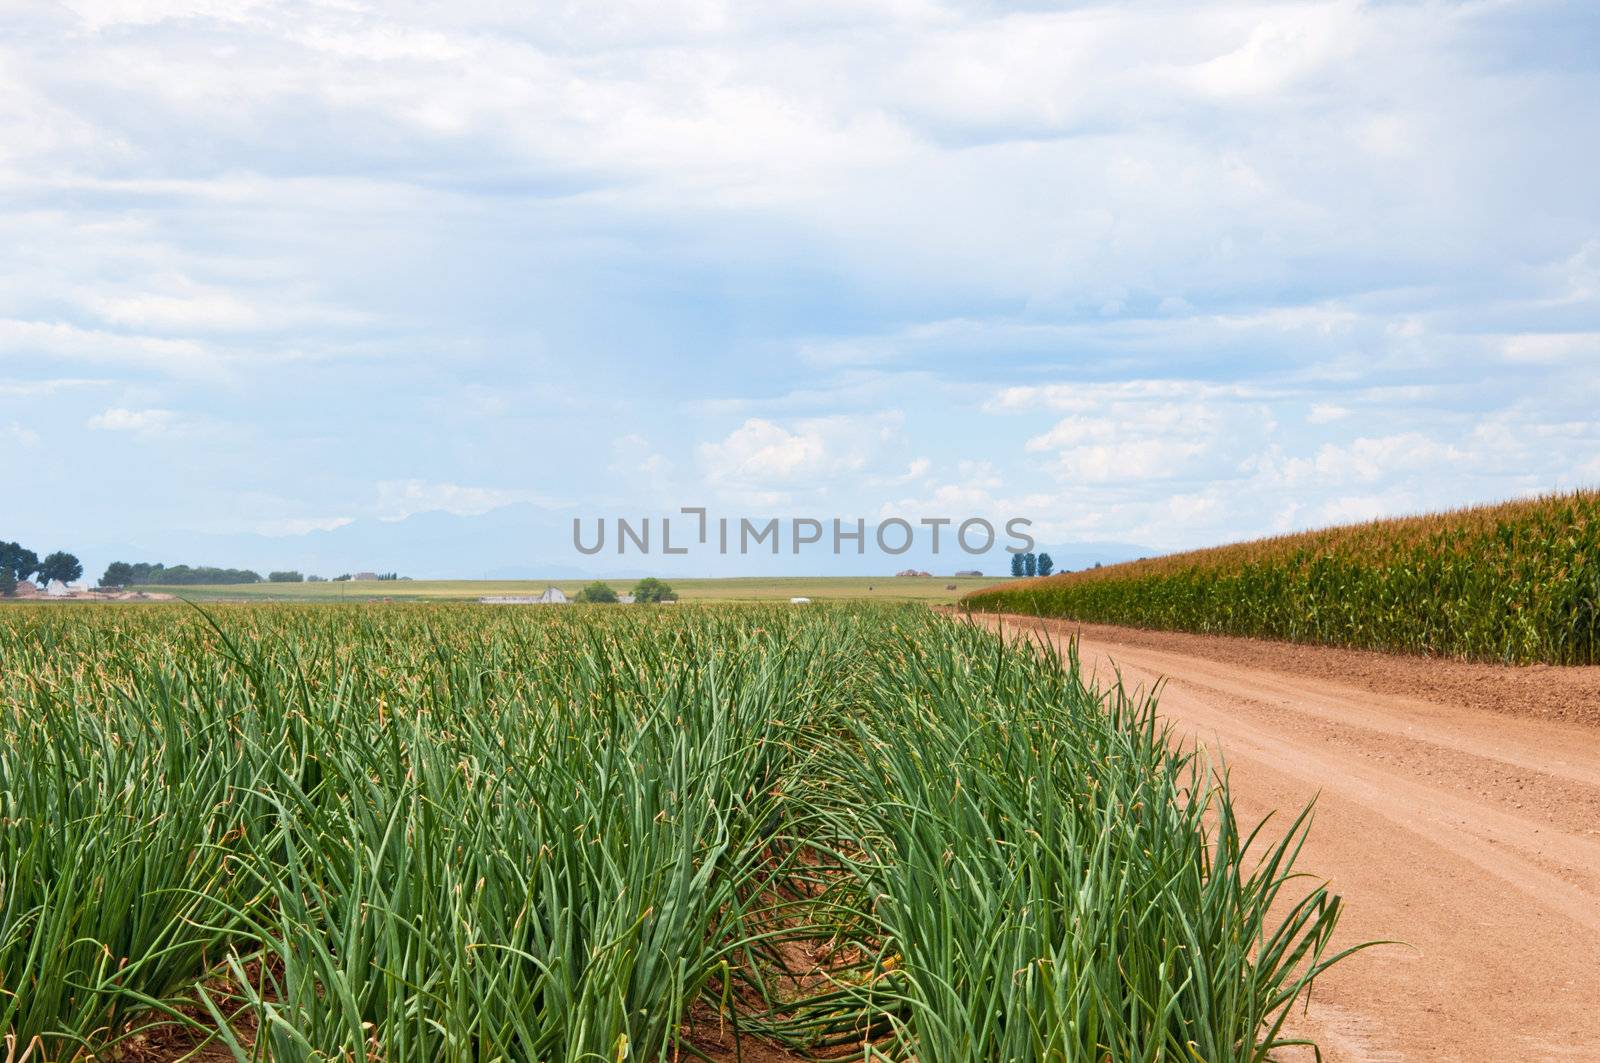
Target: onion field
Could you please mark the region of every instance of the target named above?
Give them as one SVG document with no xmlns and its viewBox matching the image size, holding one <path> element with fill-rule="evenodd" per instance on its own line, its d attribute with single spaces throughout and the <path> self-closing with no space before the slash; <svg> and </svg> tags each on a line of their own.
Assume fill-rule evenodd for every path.
<svg viewBox="0 0 1600 1063">
<path fill-rule="evenodd" d="M 1600 664 L 1600 492 L 1587 491 L 1396 520 L 1384 520 L 1248 542 L 990 587 L 964 597 L 963 608 L 1209 634 L 1235 635 L 1508 663 Z"/>
<path fill-rule="evenodd" d="M 1339 899 L 1291 870 L 1309 819 L 1292 815 L 1263 834 L 1235 820 L 1224 780 L 1171 745 L 1147 697 L 1089 687 L 1076 664 L 910 606 L 491 609 L 458 604 L 13 607 L 0 609 L 0 1022 L 10 1060 L 362 1060 L 396 1062 L 680 1060 L 700 1057 L 716 1036 L 801 1056 L 918 1061 L 1249 1061 L 1274 1053 L 1292 1004 L 1330 962 Z"/>
</svg>

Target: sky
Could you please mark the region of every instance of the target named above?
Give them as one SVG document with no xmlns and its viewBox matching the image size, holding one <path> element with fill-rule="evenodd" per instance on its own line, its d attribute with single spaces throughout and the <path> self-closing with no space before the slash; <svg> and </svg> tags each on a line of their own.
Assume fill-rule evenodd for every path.
<svg viewBox="0 0 1600 1063">
<path fill-rule="evenodd" d="M 571 548 L 571 519 L 660 516 L 693 505 L 730 517 L 1027 519 L 1042 545 L 1167 550 L 1600 483 L 1600 12 L 1589 2 L 1184 3 L 676 2 L 585 4 L 0 0 L 0 537 L 83 555 L 91 579 L 108 560 L 390 569 L 435 576 L 651 567 Z M 755 556 L 685 561 L 719 573 L 765 571 Z"/>
</svg>

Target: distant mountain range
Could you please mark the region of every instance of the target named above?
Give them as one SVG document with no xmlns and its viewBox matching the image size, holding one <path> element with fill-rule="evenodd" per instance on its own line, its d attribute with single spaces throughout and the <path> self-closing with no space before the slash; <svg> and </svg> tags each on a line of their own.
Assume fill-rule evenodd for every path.
<svg viewBox="0 0 1600 1063">
<path fill-rule="evenodd" d="M 699 577 L 811 575 L 887 575 L 905 568 L 923 569 L 940 576 L 972 568 L 997 577 L 1009 575 L 1010 557 L 999 544 L 982 556 L 951 548 L 948 532 L 938 555 L 926 548 L 925 538 L 905 554 L 887 555 L 873 548 L 869 527 L 867 552 L 836 554 L 809 546 L 796 555 L 786 540 L 775 556 L 766 545 L 746 554 L 719 555 L 714 549 L 696 546 L 685 556 L 660 554 L 659 540 L 651 542 L 657 553 L 618 553 L 609 537 L 604 551 L 591 557 L 580 553 L 572 544 L 572 512 L 514 503 L 475 517 L 432 511 L 396 521 L 361 519 L 335 529 L 284 536 L 174 532 L 155 540 L 82 542 L 75 551 L 84 563 L 86 579 L 94 581 L 112 560 L 251 568 L 265 575 L 270 570 L 288 569 L 329 577 L 356 571 L 394 572 L 420 579 L 540 579 L 635 578 L 647 575 Z M 1038 545 L 1035 550 L 1050 552 L 1058 572 L 1152 555 L 1160 551 L 1133 543 L 1082 542 Z M 674 543 L 692 540 L 681 523 L 674 519 Z M 594 525 L 587 519 L 586 536 Z"/>
</svg>

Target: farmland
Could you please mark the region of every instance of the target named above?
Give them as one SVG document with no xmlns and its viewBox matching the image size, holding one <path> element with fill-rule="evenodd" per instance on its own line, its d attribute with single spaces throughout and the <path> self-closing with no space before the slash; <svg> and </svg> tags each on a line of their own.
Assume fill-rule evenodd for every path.
<svg viewBox="0 0 1600 1063">
<path fill-rule="evenodd" d="M 797 595 L 819 600 L 955 602 L 962 594 L 992 585 L 992 579 L 981 577 L 828 577 L 668 578 L 668 582 L 684 602 L 745 602 L 784 601 Z M 535 596 L 552 585 L 572 597 L 590 580 L 548 580 L 424 580 L 242 584 L 220 585 L 149 586 L 140 589 L 177 595 L 196 601 L 242 600 L 323 601 L 358 601 L 384 598 L 400 601 L 470 601 L 482 596 Z M 628 592 L 635 581 L 631 579 L 603 580 L 620 593 Z"/>
<path fill-rule="evenodd" d="M 895 1060 L 1265 1060 L 1291 1004 L 1335 956 L 1326 949 L 1341 906 L 1323 885 L 1290 875 L 1308 821 L 1293 819 L 1265 844 L 1235 819 L 1226 783 L 1169 744 L 1149 698 L 1089 688 L 1074 659 L 1041 654 L 913 606 L 489 609 L 400 602 L 387 607 L 323 604 L 13 606 L 0 614 L 0 1023 L 14 1054 L 46 1059 L 176 1058 L 197 1046 L 234 1060 L 557 1061 L 689 1058 L 705 1029 L 730 1030 L 789 1050 Z"/>
<path fill-rule="evenodd" d="M 971 609 L 1208 634 L 1239 635 L 1369 649 L 1510 663 L 1600 664 L 1600 492 L 1579 492 L 1431 515 L 1353 525 L 1214 548 L 992 587 L 967 595 L 962 602 Z"/>
</svg>

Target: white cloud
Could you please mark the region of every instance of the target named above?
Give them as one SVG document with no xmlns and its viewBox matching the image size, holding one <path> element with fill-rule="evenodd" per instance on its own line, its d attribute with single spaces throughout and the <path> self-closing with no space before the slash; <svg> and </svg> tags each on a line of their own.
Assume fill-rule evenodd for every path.
<svg viewBox="0 0 1600 1063">
<path fill-rule="evenodd" d="M 1600 331 L 1563 333 L 1528 333 L 1510 336 L 1505 339 L 1503 348 L 1507 359 L 1514 362 L 1538 363 L 1586 362 L 1592 365 L 1600 365 Z"/>
<path fill-rule="evenodd" d="M 1223 97 L 1248 97 L 1282 93 L 1334 62 L 1350 56 L 1362 47 L 1363 20 L 1358 5 L 1349 2 L 1315 6 L 1285 5 L 1271 11 L 1248 29 L 1248 37 L 1237 47 L 1197 65 L 1186 72 L 1192 83 L 1203 91 Z"/>
<path fill-rule="evenodd" d="M 1361 437 L 1343 445 L 1326 444 L 1317 451 L 1312 465 L 1319 478 L 1338 483 L 1352 481 L 1371 482 L 1400 473 L 1436 467 L 1449 467 L 1467 456 L 1455 447 L 1417 432 L 1408 432 L 1381 437 Z"/>
<path fill-rule="evenodd" d="M 1007 388 L 995 395 L 984 407 L 991 412 L 1015 412 L 1038 408 L 1071 412 L 1047 431 L 1028 438 L 1026 451 L 1054 455 L 1053 469 L 1064 484 L 1157 481 L 1195 475 L 1208 461 L 1213 466 L 1243 459 L 1250 445 L 1260 443 L 1275 427 L 1253 389 L 1210 385 L 1174 380 L 1136 380 L 1118 382 Z"/>
<path fill-rule="evenodd" d="M 246 516 L 306 522 L 440 510 L 474 515 L 538 495 L 503 484 L 508 455 L 552 456 L 528 474 L 548 493 L 643 495 L 666 479 L 722 497 L 869 511 L 893 491 L 952 506 L 1028 507 L 1060 535 L 1200 541 L 1342 513 L 1518 492 L 1586 473 L 1600 457 L 1594 420 L 1600 256 L 1592 181 L 1600 150 L 1571 101 L 1596 97 L 1595 71 L 1524 43 L 1566 38 L 1540 6 L 1228 0 L 1192 5 L 978 5 L 916 0 L 739 5 L 712 0 L 519 10 L 482 0 L 439 6 L 153 0 L 23 6 L 0 49 L 0 422 L 99 427 L 63 442 L 81 467 L 116 463 L 127 439 L 205 424 L 165 409 L 225 409 L 237 433 L 182 454 L 181 478 L 201 486 L 240 478 L 283 503 Z M 215 494 L 202 486 L 117 512 L 150 528 L 204 520 Z M 435 479 L 371 482 L 370 469 L 429 469 Z M 110 382 L 119 407 L 103 409 L 83 391 Z"/>
<path fill-rule="evenodd" d="M 213 284 L 200 284 L 179 273 L 141 279 L 139 285 L 80 289 L 76 298 L 88 311 L 109 324 L 127 329 L 161 333 L 244 332 L 316 325 L 348 325 L 366 322 L 366 316 L 349 310 L 335 310 L 313 304 L 289 286 L 281 286 L 267 295 L 246 296 L 235 290 Z"/>
<path fill-rule="evenodd" d="M 1207 452 L 1208 444 L 1193 441 L 1179 442 L 1151 438 L 1112 443 L 1073 445 L 1062 450 L 1057 461 L 1057 475 L 1069 482 L 1104 483 L 1166 479 L 1181 475 L 1192 467 L 1193 461 Z"/>
<path fill-rule="evenodd" d="M 43 398 L 65 391 L 85 388 L 108 387 L 113 382 L 102 379 L 70 378 L 55 378 L 39 380 L 8 380 L 0 379 L 0 397 Z"/>
<path fill-rule="evenodd" d="M 126 432 L 147 438 L 162 437 L 180 434 L 188 427 L 184 419 L 174 411 L 160 408 L 132 409 L 113 407 L 91 417 L 86 421 L 86 428 L 114 432 Z"/>
<path fill-rule="evenodd" d="M 720 441 L 702 443 L 697 450 L 698 464 L 707 483 L 714 489 L 751 502 L 775 504 L 789 497 L 789 493 L 800 488 L 816 489 L 841 477 L 870 475 L 872 469 L 882 468 L 900 446 L 904 417 L 894 411 L 865 415 L 799 419 L 790 429 L 764 418 L 749 418 Z"/>
<path fill-rule="evenodd" d="M 36 431 L 19 423 L 13 422 L 5 428 L 5 436 L 9 438 L 22 447 L 30 449 L 37 447 L 41 438 Z"/>
<path fill-rule="evenodd" d="M 145 293 L 122 296 L 92 296 L 85 300 L 98 316 L 113 324 L 137 328 L 161 330 L 234 330 L 259 328 L 263 317 L 247 302 L 224 292 L 212 292 L 204 294 L 176 295 Z"/>
<path fill-rule="evenodd" d="M 865 485 L 875 488 L 884 487 L 896 487 L 911 483 L 926 476 L 931 466 L 931 461 L 923 456 L 910 462 L 905 468 L 903 472 L 869 477 L 864 480 Z"/>
<path fill-rule="evenodd" d="M 192 340 L 133 336 L 85 328 L 67 323 L 8 319 L 0 319 L 0 360 L 20 361 L 42 359 L 53 362 L 68 361 L 158 369 L 186 375 L 207 374 L 220 368 L 221 361 L 215 352 Z"/>
</svg>

